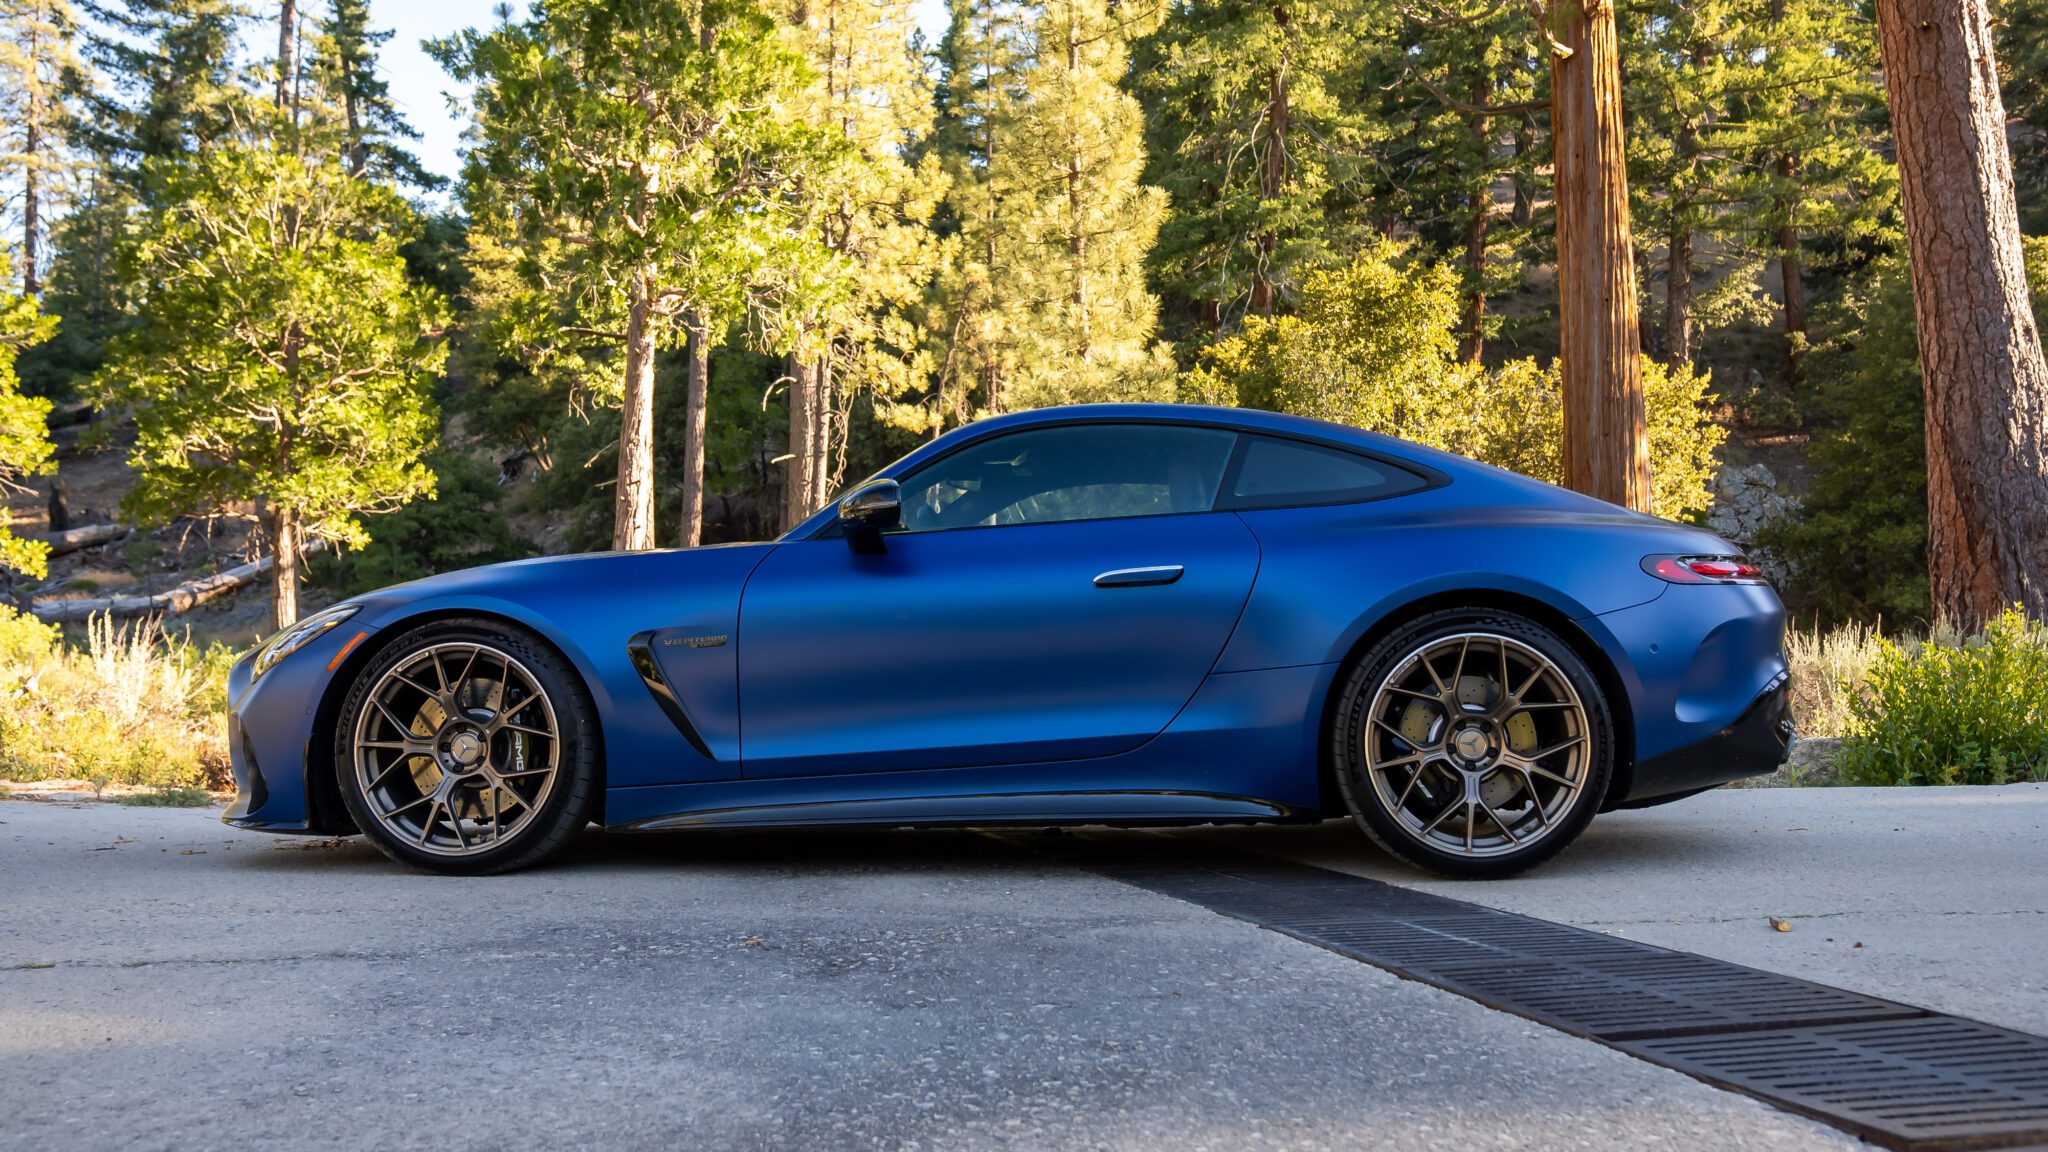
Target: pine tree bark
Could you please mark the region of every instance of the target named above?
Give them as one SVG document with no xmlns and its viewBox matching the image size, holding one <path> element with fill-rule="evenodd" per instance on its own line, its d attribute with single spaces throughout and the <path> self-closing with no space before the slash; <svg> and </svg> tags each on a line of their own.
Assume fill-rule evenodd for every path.
<svg viewBox="0 0 2048 1152">
<path fill-rule="evenodd" d="M 816 409 L 814 397 L 817 385 L 818 365 L 813 361 L 798 358 L 792 364 L 788 394 L 788 440 L 781 528 L 785 532 L 802 522 L 815 507 L 813 489 L 817 431 L 813 422 Z"/>
<path fill-rule="evenodd" d="M 1466 117 L 1477 155 L 1477 171 L 1467 194 L 1467 220 L 1463 240 L 1466 285 L 1461 322 L 1462 331 L 1460 356 L 1476 364 L 1483 357 L 1486 302 L 1485 280 L 1488 250 L 1487 243 L 1492 204 L 1492 191 L 1487 162 L 1492 150 L 1491 116 L 1474 111 Z M 1474 109 L 1484 108 L 1493 97 L 1491 77 L 1482 71 L 1473 82 L 1470 103 Z"/>
<path fill-rule="evenodd" d="M 683 547 L 698 547 L 702 538 L 704 504 L 710 340 L 710 326 L 702 311 L 692 311 L 686 319 L 687 362 L 686 407 L 682 470 L 682 520 L 681 543 Z"/>
<path fill-rule="evenodd" d="M 23 160 L 23 209 L 22 278 L 23 294 L 34 300 L 40 293 L 39 272 L 40 184 L 38 167 L 42 142 L 42 122 L 41 93 L 31 83 L 25 111 Z M 31 35 L 26 54 L 29 68 L 34 68 L 40 54 L 39 31 Z"/>
<path fill-rule="evenodd" d="M 1959 625 L 1974 626 L 2015 602 L 2037 617 L 2048 617 L 2048 370 L 2030 303 L 1989 16 L 1983 0 L 1879 0 L 1877 11 L 1882 62 L 1898 158 L 1926 402 L 1929 522 L 1928 559 L 1934 611 Z"/>
<path fill-rule="evenodd" d="M 281 0 L 275 105 L 280 109 L 293 108 L 296 73 L 297 0 Z"/>
<path fill-rule="evenodd" d="M 291 511 L 273 507 L 270 517 L 269 532 L 274 546 L 275 564 L 273 571 L 274 587 L 271 623 L 273 631 L 288 627 L 299 619 L 299 599 L 301 532 L 296 516 Z"/>
<path fill-rule="evenodd" d="M 1551 54 L 1553 145 L 1556 193 L 1561 373 L 1564 405 L 1563 457 L 1565 487 L 1637 510 L 1649 510 L 1650 480 L 1639 357 L 1640 339 L 1626 177 L 1617 31 L 1612 0 L 1552 0 L 1551 31 L 1561 48 Z"/>
<path fill-rule="evenodd" d="M 1691 359 L 1693 320 L 1693 288 L 1692 283 L 1693 235 L 1691 227 L 1675 214 L 1667 241 L 1667 279 L 1664 335 L 1665 363 L 1673 365 L 1689 364 Z"/>
<path fill-rule="evenodd" d="M 653 429 L 656 349 L 652 320 L 651 289 L 645 274 L 635 275 L 629 289 L 628 321 L 625 345 L 625 374 L 615 496 L 613 548 L 617 550 L 640 550 L 654 547 L 654 484 Z"/>
<path fill-rule="evenodd" d="M 1784 331 L 1786 339 L 1786 373 L 1788 381 L 1797 382 L 1803 375 L 1804 359 L 1808 336 L 1807 303 L 1802 252 L 1798 229 L 1788 220 L 1780 226 L 1776 239 L 1780 260 Z M 1789 184 L 1797 174 L 1798 158 L 1789 154 L 1779 158 L 1778 173 Z"/>
<path fill-rule="evenodd" d="M 1268 139 L 1261 174 L 1261 195 L 1267 202 L 1277 201 L 1285 187 L 1290 110 L 1290 62 L 1285 50 L 1272 70 L 1266 114 Z M 1250 310 L 1261 316 L 1270 317 L 1274 310 L 1275 292 L 1272 267 L 1277 251 L 1277 232 L 1267 229 L 1259 235 L 1257 242 L 1258 255 L 1251 291 Z M 1283 4 L 1274 8 L 1275 23 L 1285 38 L 1289 25 L 1289 9 Z"/>
</svg>

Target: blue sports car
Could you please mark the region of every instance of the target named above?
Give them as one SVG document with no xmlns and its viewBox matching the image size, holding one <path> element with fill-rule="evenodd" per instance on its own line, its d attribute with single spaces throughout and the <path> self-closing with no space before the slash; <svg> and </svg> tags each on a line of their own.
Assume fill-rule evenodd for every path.
<svg viewBox="0 0 2048 1152">
<path fill-rule="evenodd" d="M 1167 824 L 1317 821 L 1347 813 L 1382 847 L 1415 865 L 1455 876 L 1500 877 L 1552 857 L 1604 810 L 1664 803 L 1781 764 L 1789 741 L 1782 605 L 1757 570 L 1722 539 L 1457 457 L 1351 428 L 1267 413 L 1168 404 L 1045 409 L 976 422 L 911 453 L 775 542 L 537 559 L 450 573 L 347 600 L 275 634 L 231 673 L 231 753 L 240 792 L 225 821 L 259 831 L 364 835 L 397 861 L 446 873 L 491 873 L 544 861 L 590 821 L 617 831 L 783 825 Z"/>
</svg>

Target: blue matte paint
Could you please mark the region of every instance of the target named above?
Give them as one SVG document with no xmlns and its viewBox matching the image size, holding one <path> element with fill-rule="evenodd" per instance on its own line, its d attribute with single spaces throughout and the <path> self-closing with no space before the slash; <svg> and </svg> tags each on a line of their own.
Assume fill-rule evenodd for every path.
<svg viewBox="0 0 2048 1152">
<path fill-rule="evenodd" d="M 482 613 L 522 623 L 564 652 L 588 685 L 602 729 L 609 824 L 1280 819 L 1320 816 L 1324 705 L 1359 639 L 1419 603 L 1468 598 L 1536 603 L 1605 661 L 1623 695 L 1638 760 L 1699 746 L 1735 720 L 1784 669 L 1782 606 L 1767 587 L 1669 585 L 1641 571 L 1644 555 L 1735 552 L 1725 541 L 1430 449 L 1318 421 L 1245 410 L 1133 405 L 1049 409 L 981 421 L 915 451 L 880 474 L 904 480 L 930 459 L 1008 430 L 1066 422 L 1185 422 L 1333 444 L 1406 465 L 1431 479 L 1430 488 L 1375 502 L 892 534 L 878 556 L 851 552 L 827 508 L 775 543 L 551 558 L 447 574 L 358 597 L 363 611 L 252 683 L 246 657 L 230 677 L 230 704 L 268 793 L 254 812 L 244 749 L 234 749 L 244 795 L 227 819 L 276 831 L 319 831 L 308 800 L 309 772 L 331 772 L 332 733 L 314 731 L 320 707 L 377 648 L 426 618 Z M 709 757 L 690 746 L 631 666 L 626 641 L 642 632 Z M 1098 589 L 1092 579 L 1106 570 L 1180 564 L 1185 574 L 1173 584 Z M 325 666 L 358 631 L 372 633 L 338 675 Z M 718 636 L 727 642 L 691 648 L 680 640 Z"/>
</svg>

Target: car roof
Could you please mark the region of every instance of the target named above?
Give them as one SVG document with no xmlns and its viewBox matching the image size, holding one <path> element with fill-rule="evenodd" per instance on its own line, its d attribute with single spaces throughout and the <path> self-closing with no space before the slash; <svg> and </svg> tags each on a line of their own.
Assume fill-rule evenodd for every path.
<svg viewBox="0 0 2048 1152">
<path fill-rule="evenodd" d="M 1390 436 L 1324 420 L 1257 409 L 1174 403 L 1104 403 L 1053 406 L 983 418 L 952 431 L 929 446 L 941 452 L 967 439 L 1039 425 L 1097 421 L 1108 422 L 1134 421 L 1218 425 L 1240 430 L 1306 438 L 1355 447 L 1434 468 L 1461 472 L 1477 463 L 1466 458 Z M 921 462 L 928 452 L 913 454 Z"/>
<path fill-rule="evenodd" d="M 1480 482 L 1477 490 L 1466 493 L 1477 502 L 1519 504 L 1625 517 L 1640 515 L 1612 505 L 1459 455 L 1355 427 L 1317 419 L 1257 409 L 1174 403 L 1106 403 L 1052 406 L 981 418 L 951 431 L 895 461 L 882 475 L 903 475 L 932 459 L 993 435 L 1039 426 L 1078 423 L 1152 422 L 1206 425 L 1246 432 L 1289 436 L 1359 449 L 1440 474 L 1444 479 Z M 783 537 L 802 538 L 815 533 L 834 518 L 829 504 Z"/>
</svg>

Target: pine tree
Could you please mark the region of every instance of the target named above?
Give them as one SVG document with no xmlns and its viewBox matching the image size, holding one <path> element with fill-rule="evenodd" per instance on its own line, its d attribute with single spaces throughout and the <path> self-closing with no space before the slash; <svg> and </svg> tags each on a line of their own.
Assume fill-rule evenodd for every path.
<svg viewBox="0 0 2048 1152">
<path fill-rule="evenodd" d="M 1102 0 L 1046 0 L 1036 27 L 1037 61 L 1025 79 L 1025 98 L 1017 113 L 1012 146 L 991 158 L 991 182 L 1025 205 L 1014 236 L 1012 279 L 1026 327 L 1019 335 L 1020 360 L 1009 407 L 1020 408 L 1072 402 L 1162 398 L 1171 395 L 1171 363 L 1164 346 L 1155 342 L 1157 304 L 1146 283 L 1144 262 L 1166 211 L 1166 194 L 1139 182 L 1145 161 L 1140 110 L 1135 99 L 1116 87 L 1129 61 L 1124 35 Z"/>
<path fill-rule="evenodd" d="M 1753 76 L 1729 91 L 1731 130 L 1723 136 L 1722 146 L 1743 159 L 1746 176 L 1725 185 L 1744 203 L 1749 250 L 1778 263 L 1787 378 L 1798 380 L 1809 339 L 1809 270 L 1814 258 L 1810 238 L 1825 234 L 1834 245 L 1866 239 L 1878 230 L 1897 203 L 1895 177 L 1879 148 L 1884 107 L 1878 90 L 1875 31 L 1867 14 L 1835 0 L 1750 0 L 1741 12 L 1745 30 L 1737 48 L 1755 63 Z"/>
<path fill-rule="evenodd" d="M 782 44 L 775 24 L 750 0 L 564 0 L 486 33 L 470 31 L 434 47 L 446 68 L 475 84 L 477 139 L 467 163 L 463 196 L 474 218 L 507 234 L 527 255 L 530 282 L 545 289 L 569 327 L 604 335 L 623 349 L 622 422 L 618 450 L 613 546 L 623 549 L 653 546 L 655 490 L 652 424 L 657 350 L 689 328 L 715 334 L 744 312 L 752 290 L 779 276 L 786 285 L 805 261 L 781 192 L 811 154 L 809 135 L 788 111 L 805 78 L 802 62 Z"/>
<path fill-rule="evenodd" d="M 938 115 L 928 153 L 939 158 L 949 185 L 934 224 L 955 247 L 930 291 L 925 323 L 939 349 L 934 377 L 934 436 L 974 409 L 1001 412 L 1019 359 L 1011 261 L 1016 249 L 1014 235 L 1025 204 L 995 182 L 1006 170 L 993 163 L 1015 143 L 1014 130 L 1032 52 L 1030 12 L 1015 0 L 951 0 L 951 21 L 938 50 L 940 73 L 935 99 Z"/>
<path fill-rule="evenodd" d="M 947 185 L 938 156 L 929 153 L 913 164 L 908 151 L 932 131 L 932 87 L 911 47 L 915 0 L 783 0 L 783 18 L 811 68 L 812 80 L 802 96 L 803 115 L 837 148 L 794 190 L 825 259 L 816 263 L 823 277 L 782 312 L 794 350 L 788 393 L 788 437 L 782 523 L 791 528 L 821 505 L 840 478 L 851 402 L 864 393 L 891 402 L 911 391 L 911 378 L 925 374 L 918 358 L 922 341 L 905 317 L 935 272 L 939 251 L 927 224 Z M 701 419 L 708 381 L 704 339 L 693 339 L 691 361 L 692 419 Z M 701 495 L 685 494 L 685 544 L 695 543 L 701 520 Z"/>
<path fill-rule="evenodd" d="M 0 0 L 0 169 L 20 191 L 20 270 L 23 295 L 39 297 L 45 252 L 43 246 L 52 200 L 75 173 L 74 159 L 66 147 L 66 122 L 80 75 L 76 51 L 78 16 L 69 0 Z"/>
<path fill-rule="evenodd" d="M 199 155 L 152 159 L 142 173 L 161 198 L 139 222 L 126 270 L 130 282 L 145 285 L 136 326 L 116 338 L 97 383 L 102 403 L 132 407 L 138 428 L 132 460 L 140 474 L 124 505 L 141 520 L 160 522 L 185 513 L 221 513 L 255 502 L 276 557 L 274 623 L 284 627 L 297 619 L 299 552 L 309 537 L 360 545 L 369 538 L 359 518 L 432 493 L 433 476 L 420 462 L 437 429 L 429 391 L 446 351 L 425 336 L 445 322 L 439 295 L 409 282 L 399 246 L 417 225 L 410 207 L 385 186 L 351 177 L 333 155 L 302 156 L 259 138 L 214 141 Z"/>
<path fill-rule="evenodd" d="M 1517 283 L 1530 237 L 1529 216 L 1500 211 L 1496 201 L 1502 186 L 1521 187 L 1534 181 L 1534 153 L 1509 146 L 1525 118 L 1544 107 L 1536 95 L 1544 79 L 1541 33 L 1527 9 L 1514 7 L 1469 11 L 1451 7 L 1394 10 L 1386 32 L 1371 37 L 1370 64 L 1362 89 L 1385 93 L 1372 110 L 1373 119 L 1388 126 L 1374 150 L 1382 157 L 1373 200 L 1396 211 L 1436 248 L 1458 252 L 1461 272 L 1460 356 L 1477 361 L 1494 326 L 1487 312 L 1488 297 Z"/>
<path fill-rule="evenodd" d="M 1304 271 L 1342 252 L 1359 221 L 1332 211 L 1331 194 L 1353 177 L 1364 142 L 1357 104 L 1361 86 L 1350 73 L 1370 35 L 1363 25 L 1369 6 L 1355 1 L 1309 4 L 1247 0 L 1193 0 L 1175 7 L 1157 31 L 1137 41 L 1130 86 L 1144 103 L 1150 160 L 1145 179 L 1168 192 L 1172 206 L 1151 261 L 1163 288 L 1184 313 L 1176 323 L 1184 337 L 1209 338 L 1242 312 L 1269 316 L 1289 298 Z"/>
<path fill-rule="evenodd" d="M 1930 584 L 1935 611 L 1965 627 L 1982 624 L 2016 603 L 2032 616 L 2048 615 L 2048 373 L 2027 280 L 1989 17 L 1983 0 L 1879 0 L 1877 11 L 1908 243 L 1927 420 Z"/>
<path fill-rule="evenodd" d="M 251 94 L 239 84 L 233 70 L 234 50 L 245 13 L 231 0 L 108 0 L 89 9 L 98 27 L 84 38 L 83 55 L 107 81 L 108 87 L 88 92 L 82 120 L 82 142 L 95 153 L 107 157 L 130 186 L 138 180 L 144 160 L 189 154 L 229 135 L 236 125 L 254 123 Z"/>
<path fill-rule="evenodd" d="M 394 34 L 389 30 L 371 30 L 368 0 L 330 0 L 330 11 L 320 25 L 310 70 L 317 88 L 338 107 L 346 135 L 345 156 L 351 172 L 360 175 L 367 172 L 421 188 L 433 188 L 443 183 L 442 178 L 427 172 L 405 143 L 420 140 L 420 133 L 409 124 L 390 97 L 388 87 L 378 70 L 378 51 Z"/>
</svg>

